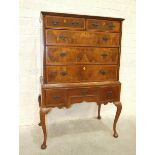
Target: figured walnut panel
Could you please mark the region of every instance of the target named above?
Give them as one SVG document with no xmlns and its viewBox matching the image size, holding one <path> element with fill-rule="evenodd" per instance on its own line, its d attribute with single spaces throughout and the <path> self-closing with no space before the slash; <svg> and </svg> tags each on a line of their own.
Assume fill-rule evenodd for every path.
<svg viewBox="0 0 155 155">
<path fill-rule="evenodd" d="M 83 18 L 67 17 L 55 16 L 45 16 L 45 26 L 46 28 L 59 29 L 74 29 L 81 30 L 85 28 L 85 19 Z"/>
<path fill-rule="evenodd" d="M 46 106 L 50 107 L 51 106 L 59 106 L 67 104 L 66 103 L 66 90 L 64 89 L 47 89 L 45 90 L 46 98 Z"/>
<path fill-rule="evenodd" d="M 68 100 L 69 104 L 78 103 L 85 101 L 88 102 L 98 102 L 99 100 L 99 88 L 95 87 L 86 87 L 82 88 L 74 88 L 68 89 Z"/>
<path fill-rule="evenodd" d="M 47 29 L 46 32 L 46 45 L 61 45 L 78 46 L 92 46 L 109 47 L 118 47 L 120 43 L 119 42 L 120 38 L 120 34 L 118 33 L 109 33 L 99 32 L 81 31 L 75 31 L 59 30 L 55 30 Z"/>
<path fill-rule="evenodd" d="M 102 20 L 92 19 L 88 19 L 86 22 L 86 29 L 88 30 L 97 31 L 112 32 L 120 32 L 120 28 L 121 24 L 119 21 L 114 21 Z"/>
<path fill-rule="evenodd" d="M 88 87 L 84 87 L 82 88 L 73 88 L 68 90 L 68 95 L 71 96 L 86 96 L 95 95 L 93 96 L 98 95 L 99 91 L 100 90 L 96 87 L 97 88 L 93 87 L 92 88 Z"/>
<path fill-rule="evenodd" d="M 59 64 L 70 64 L 74 63 L 79 64 L 93 64 L 97 63 L 104 64 L 117 64 L 118 60 L 118 48 L 94 48 L 84 47 L 86 48 L 80 47 L 63 47 L 51 46 L 47 46 L 46 49 L 46 65 Z"/>
<path fill-rule="evenodd" d="M 62 82 L 60 83 L 67 82 L 85 82 L 102 81 L 113 81 L 117 80 L 117 71 L 118 67 L 116 66 L 95 65 L 94 65 L 74 65 L 70 66 L 46 66 L 46 79 L 48 83 L 55 83 Z"/>
<path fill-rule="evenodd" d="M 100 100 L 103 101 L 112 101 L 110 102 L 115 101 L 119 101 L 120 99 L 120 93 L 121 85 L 117 85 L 115 86 L 111 86 L 107 87 L 107 86 L 100 88 Z"/>
</svg>

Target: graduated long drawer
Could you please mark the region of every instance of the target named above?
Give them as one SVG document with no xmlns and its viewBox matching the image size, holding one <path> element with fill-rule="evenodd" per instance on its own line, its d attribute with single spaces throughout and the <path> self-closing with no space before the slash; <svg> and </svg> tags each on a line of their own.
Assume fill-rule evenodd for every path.
<svg viewBox="0 0 155 155">
<path fill-rule="evenodd" d="M 118 60 L 119 50 L 119 48 L 99 48 L 81 47 L 69 47 L 51 46 L 47 46 L 46 49 L 46 65 L 66 64 L 93 64 L 117 64 Z"/>
<path fill-rule="evenodd" d="M 46 66 L 46 81 L 49 83 L 53 83 L 76 82 L 86 82 L 109 81 L 113 81 L 117 80 L 117 76 L 118 68 L 116 65 L 69 65 L 67 66 Z"/>
<path fill-rule="evenodd" d="M 46 29 L 46 45 L 61 45 L 78 46 L 92 46 L 109 47 L 118 47 L 120 43 L 120 34 L 118 33 L 109 33 L 101 32 L 83 31 L 74 31 L 62 30 L 58 30 Z"/>
</svg>

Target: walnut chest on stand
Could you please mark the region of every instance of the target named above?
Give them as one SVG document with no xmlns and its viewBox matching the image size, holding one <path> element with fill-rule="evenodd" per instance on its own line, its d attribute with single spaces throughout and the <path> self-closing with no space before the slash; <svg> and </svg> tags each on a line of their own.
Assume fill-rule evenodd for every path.
<svg viewBox="0 0 155 155">
<path fill-rule="evenodd" d="M 120 60 L 121 46 L 122 24 L 123 19 L 119 18 L 93 16 L 69 14 L 46 12 L 41 12 L 42 40 L 42 74 L 40 79 L 41 83 L 41 93 L 38 97 L 40 109 L 40 121 L 39 125 L 42 127 L 44 138 L 41 148 L 43 149 L 47 148 L 46 144 L 47 134 L 46 129 L 45 116 L 51 109 L 56 107 L 61 108 L 65 107 L 68 108 L 75 103 L 80 103 L 84 101 L 89 102 L 96 102 L 98 106 L 98 119 L 101 119 L 100 112 L 101 104 L 106 104 L 111 101 L 117 108 L 116 114 L 113 125 L 114 135 L 116 139 L 118 136 L 116 129 L 116 124 L 120 115 L 122 107 L 120 100 L 121 83 L 119 81 L 119 74 Z"/>
</svg>

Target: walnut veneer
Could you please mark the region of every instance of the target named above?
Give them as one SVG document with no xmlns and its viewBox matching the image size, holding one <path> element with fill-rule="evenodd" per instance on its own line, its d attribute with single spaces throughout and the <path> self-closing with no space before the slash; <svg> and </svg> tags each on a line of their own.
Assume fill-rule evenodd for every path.
<svg viewBox="0 0 155 155">
<path fill-rule="evenodd" d="M 120 59 L 121 45 L 122 23 L 123 19 L 119 18 L 100 17 L 96 16 L 77 15 L 60 13 L 45 12 L 41 12 L 42 36 L 42 47 L 43 55 L 42 63 L 41 88 L 41 93 L 38 98 L 40 109 L 40 125 L 42 126 L 44 137 L 43 143 L 41 146 L 42 150 L 46 148 L 46 141 L 47 137 L 45 119 L 45 115 L 54 107 L 62 108 L 64 107 L 68 108 L 75 103 L 80 103 L 84 101 L 89 102 L 96 102 L 98 106 L 98 119 L 101 118 L 100 114 L 101 104 L 106 104 L 109 102 L 113 102 L 117 109 L 113 125 L 114 137 L 118 137 L 116 130 L 116 126 L 122 107 L 120 100 L 120 94 L 121 84 L 119 81 L 119 75 Z"/>
</svg>

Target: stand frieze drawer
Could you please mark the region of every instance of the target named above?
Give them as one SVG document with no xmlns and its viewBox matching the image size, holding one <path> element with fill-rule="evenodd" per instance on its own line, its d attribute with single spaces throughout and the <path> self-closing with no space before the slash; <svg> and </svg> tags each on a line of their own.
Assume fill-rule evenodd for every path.
<svg viewBox="0 0 155 155">
<path fill-rule="evenodd" d="M 61 45 L 78 46 L 92 46 L 111 47 L 118 47 L 120 43 L 119 42 L 120 38 L 120 34 L 118 33 L 108 33 L 100 32 L 82 31 L 73 31 L 61 30 L 57 30 L 47 29 L 46 32 L 46 45 Z"/>
<path fill-rule="evenodd" d="M 45 105 L 48 107 L 55 107 L 59 106 L 57 107 L 65 106 L 66 104 L 67 95 L 67 91 L 64 89 L 45 89 L 43 90 L 45 94 L 45 102 L 46 100 Z"/>
<path fill-rule="evenodd" d="M 43 89 L 45 96 L 45 105 L 48 107 L 68 107 L 75 103 L 80 103 L 84 101 L 89 102 L 110 102 L 119 101 L 120 91 L 120 84 L 112 86 L 105 86 L 91 87 L 73 88 L 53 88 Z"/>
<path fill-rule="evenodd" d="M 61 83 L 68 82 L 84 82 L 107 81 L 105 80 L 112 81 L 116 81 L 117 79 L 118 66 L 114 65 L 77 65 L 68 65 L 66 66 L 46 66 L 46 79 L 48 83 L 54 83 L 63 82 Z"/>
<path fill-rule="evenodd" d="M 46 65 L 63 64 L 73 64 L 71 63 L 82 64 L 84 63 L 89 64 L 95 63 L 106 64 L 117 64 L 118 62 L 119 48 L 97 48 L 91 47 L 93 48 L 87 47 L 68 47 L 64 46 L 64 47 L 51 46 L 47 46 L 46 49 Z"/>
<path fill-rule="evenodd" d="M 94 95 L 98 95 L 99 93 L 99 89 L 96 87 L 91 87 L 93 88 L 89 87 L 86 87 L 82 88 L 76 88 L 68 89 L 68 95 L 71 96 L 83 96 Z"/>
<path fill-rule="evenodd" d="M 100 101 L 104 101 L 105 103 L 105 101 L 109 102 L 118 101 L 120 100 L 120 96 L 121 86 L 120 84 L 118 85 L 108 87 L 104 86 L 100 88 Z"/>
</svg>

